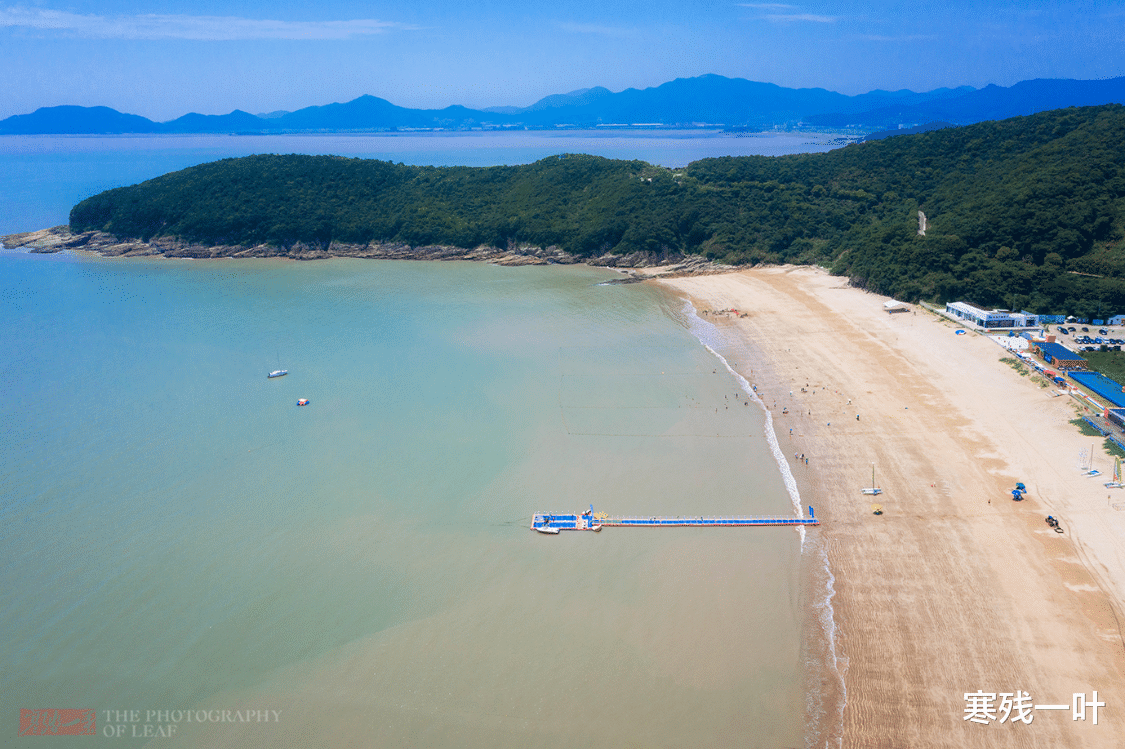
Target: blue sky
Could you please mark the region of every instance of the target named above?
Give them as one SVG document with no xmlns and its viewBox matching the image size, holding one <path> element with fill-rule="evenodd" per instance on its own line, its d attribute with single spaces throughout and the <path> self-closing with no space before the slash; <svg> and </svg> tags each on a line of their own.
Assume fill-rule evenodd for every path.
<svg viewBox="0 0 1125 749">
<path fill-rule="evenodd" d="M 1009 2 L 793 2 L 789 3 L 646 0 L 594 3 L 587 0 L 486 0 L 474 4 L 447 0 L 321 0 L 317 2 L 230 0 L 36 0 L 18 5 L 0 1 L 0 118 L 58 104 L 102 105 L 164 121 L 191 111 L 218 115 L 237 108 L 257 113 L 346 100 L 368 93 L 408 107 L 527 105 L 546 95 L 599 85 L 615 90 L 653 86 L 675 78 L 712 73 L 797 87 L 821 87 L 852 94 L 877 88 L 927 90 L 943 86 L 1001 84 L 1042 77 L 1101 78 L 1125 75 L 1125 4 L 1087 1 L 1020 4 Z"/>
</svg>

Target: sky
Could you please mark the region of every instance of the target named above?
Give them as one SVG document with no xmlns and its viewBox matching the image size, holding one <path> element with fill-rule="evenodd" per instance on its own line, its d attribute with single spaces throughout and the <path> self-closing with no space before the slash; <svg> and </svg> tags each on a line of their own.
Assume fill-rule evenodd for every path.
<svg viewBox="0 0 1125 749">
<path fill-rule="evenodd" d="M 925 91 L 940 87 L 1006 85 L 1033 78 L 1099 79 L 1125 75 L 1125 1 L 1019 3 L 988 0 L 905 3 L 887 0 L 772 3 L 705 0 L 477 0 L 317 0 L 35 0 L 17 5 L 0 0 L 0 118 L 61 104 L 103 105 L 163 122 L 191 111 L 220 115 L 236 109 L 259 113 L 346 101 L 367 93 L 414 108 L 528 106 L 544 96 L 600 85 L 617 92 L 710 73 L 794 87 L 819 87 L 851 95 L 877 89 Z"/>
</svg>

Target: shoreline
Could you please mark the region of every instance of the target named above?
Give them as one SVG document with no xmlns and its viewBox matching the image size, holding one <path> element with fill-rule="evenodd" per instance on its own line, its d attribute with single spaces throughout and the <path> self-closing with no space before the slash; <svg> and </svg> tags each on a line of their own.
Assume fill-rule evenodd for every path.
<svg viewBox="0 0 1125 749">
<path fill-rule="evenodd" d="M 797 528 L 801 538 L 800 591 L 803 628 L 802 636 L 801 677 L 805 702 L 802 719 L 805 746 L 840 746 L 843 716 L 847 698 L 845 677 L 847 660 L 840 647 L 840 633 L 833 604 L 835 580 L 828 555 L 827 542 L 820 527 L 806 528 Z M 782 447 L 773 408 L 761 396 L 773 392 L 780 381 L 771 368 L 771 361 L 752 339 L 734 334 L 719 321 L 711 322 L 702 317 L 704 306 L 700 300 L 666 284 L 658 284 L 665 290 L 683 300 L 699 323 L 711 326 L 727 339 L 722 342 L 705 340 L 693 330 L 702 345 L 720 360 L 766 417 L 764 435 L 771 446 L 797 515 L 804 516 L 806 506 L 821 507 L 821 494 L 815 491 L 809 478 L 808 465 L 795 459 L 792 466 Z M 734 351 L 719 352 L 724 345 L 728 348 L 735 345 L 745 349 L 741 362 L 732 362 L 726 357 L 736 355 Z M 758 391 L 758 380 L 766 383 L 762 392 Z"/>
<path fill-rule="evenodd" d="M 842 682 L 839 694 L 824 694 L 841 712 L 841 735 L 827 729 L 807 738 L 808 746 L 1114 746 L 1125 738 L 1125 722 L 1106 706 L 1098 726 L 1039 710 L 1032 725 L 981 725 L 965 721 L 963 693 L 1027 691 L 1038 704 L 1069 702 L 1072 693 L 1096 691 L 1111 706 L 1125 695 L 1125 644 L 1118 621 L 1125 582 L 1125 562 L 1119 561 L 1125 520 L 1106 508 L 1105 490 L 1075 472 L 1069 451 L 1090 443 L 1067 422 L 1067 408 L 998 361 L 1005 354 L 985 337 L 952 336 L 952 326 L 923 311 L 890 317 L 880 310 L 884 298 L 847 286 L 845 280 L 815 269 L 782 266 L 659 282 L 700 309 L 739 309 L 750 314 L 715 322 L 762 358 L 747 377 L 774 414 L 782 448 L 811 457 L 807 472 L 795 471 L 804 503 L 814 505 L 823 525 L 814 531 L 828 564 L 823 587 L 810 577 L 805 613 L 815 617 L 818 594 L 831 589 Z M 885 513 L 876 517 L 860 488 L 869 485 L 872 461 Z M 1006 495 L 1015 481 L 1026 481 L 1032 496 L 1017 505 Z M 1066 535 L 1054 535 L 1042 520 L 1049 512 L 1063 519 Z M 828 663 L 806 677 L 823 687 Z M 808 619 L 809 625 L 828 629 L 821 619 Z"/>
<path fill-rule="evenodd" d="M 86 252 L 103 257 L 161 257 L 191 259 L 238 259 L 259 258 L 307 261 L 343 257 L 368 259 L 442 261 L 457 260 L 487 262 L 502 266 L 582 264 L 615 270 L 625 274 L 625 278 L 610 283 L 631 283 L 660 278 L 727 273 L 737 268 L 710 261 L 698 255 L 639 252 L 623 255 L 609 253 L 594 257 L 580 257 L 554 246 L 545 247 L 512 244 L 505 248 L 486 246 L 467 248 L 443 245 L 414 246 L 392 242 L 371 242 L 363 245 L 332 242 L 319 248 L 299 242 L 287 248 L 264 244 L 252 247 L 237 245 L 207 246 L 169 238 L 155 238 L 149 241 L 123 239 L 101 232 L 92 231 L 73 234 L 66 225 L 36 231 L 0 236 L 0 247 L 8 250 L 22 249 L 35 254 L 49 254 L 66 251 Z"/>
</svg>

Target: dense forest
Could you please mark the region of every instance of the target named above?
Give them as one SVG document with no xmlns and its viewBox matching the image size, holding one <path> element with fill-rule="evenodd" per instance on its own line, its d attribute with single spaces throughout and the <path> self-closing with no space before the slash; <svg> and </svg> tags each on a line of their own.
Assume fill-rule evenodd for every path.
<svg viewBox="0 0 1125 749">
<path fill-rule="evenodd" d="M 1125 106 L 1068 109 L 857 144 L 822 154 L 705 159 L 678 170 L 582 155 L 557 156 L 524 166 L 436 168 L 339 157 L 253 156 L 201 165 L 91 197 L 71 210 L 73 231 L 97 230 L 137 240 L 165 236 L 206 244 L 273 245 L 387 242 L 466 247 L 555 246 L 586 258 L 610 253 L 699 254 L 725 263 L 819 263 L 865 288 L 913 301 L 963 299 L 982 305 L 1088 317 L 1125 311 Z M 920 209 L 929 221 L 925 237 L 917 233 Z"/>
</svg>

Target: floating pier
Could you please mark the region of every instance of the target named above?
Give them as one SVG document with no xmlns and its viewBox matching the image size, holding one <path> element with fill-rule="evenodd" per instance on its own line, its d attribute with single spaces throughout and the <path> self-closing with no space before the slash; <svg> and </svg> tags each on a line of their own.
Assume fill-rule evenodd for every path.
<svg viewBox="0 0 1125 749">
<path fill-rule="evenodd" d="M 750 516 L 611 516 L 604 513 L 594 513 L 592 507 L 589 512 L 565 514 L 534 513 L 530 529 L 547 534 L 556 534 L 564 530 L 581 530 L 600 531 L 602 527 L 738 527 L 763 526 L 819 526 L 819 522 L 810 505 L 808 517 Z"/>
</svg>

